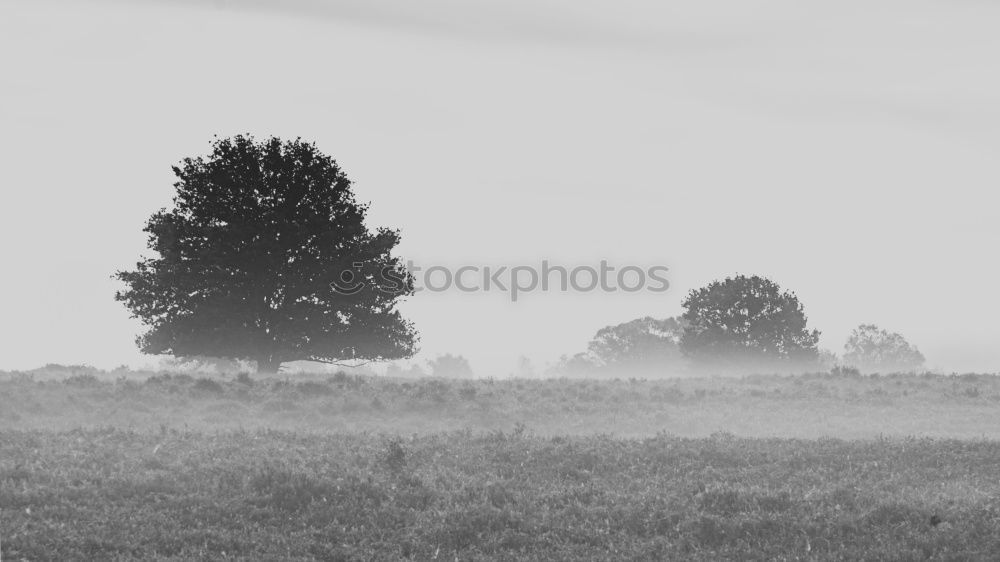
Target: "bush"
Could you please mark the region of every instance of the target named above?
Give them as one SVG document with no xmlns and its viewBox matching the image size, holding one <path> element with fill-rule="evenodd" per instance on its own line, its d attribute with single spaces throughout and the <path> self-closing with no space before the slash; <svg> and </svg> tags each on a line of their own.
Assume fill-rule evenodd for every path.
<svg viewBox="0 0 1000 562">
<path fill-rule="evenodd" d="M 333 389 L 326 384 L 313 381 L 308 381 L 304 382 L 298 383 L 297 388 L 302 394 L 309 396 L 321 396 L 333 394 Z"/>
<path fill-rule="evenodd" d="M 385 450 L 382 457 L 383 462 L 388 469 L 394 472 L 397 472 L 405 468 L 407 455 L 400 438 L 393 438 L 387 442 Z"/>
<path fill-rule="evenodd" d="M 100 385 L 101 383 L 99 379 L 93 374 L 79 374 L 68 377 L 63 381 L 67 386 L 71 386 L 83 388 L 92 388 Z"/>
<path fill-rule="evenodd" d="M 206 378 L 198 378 L 193 386 L 193 390 L 199 393 L 203 393 L 220 394 L 224 392 L 223 386 L 219 383 L 213 380 Z"/>
<path fill-rule="evenodd" d="M 834 376 L 849 377 L 860 377 L 862 373 L 858 368 L 852 366 L 838 365 L 831 369 L 830 374 Z"/>
<path fill-rule="evenodd" d="M 195 379 L 189 375 L 185 374 L 172 374 L 164 372 L 160 374 L 151 376 L 146 380 L 146 384 L 153 385 L 164 385 L 173 383 L 178 384 L 191 384 Z"/>
</svg>

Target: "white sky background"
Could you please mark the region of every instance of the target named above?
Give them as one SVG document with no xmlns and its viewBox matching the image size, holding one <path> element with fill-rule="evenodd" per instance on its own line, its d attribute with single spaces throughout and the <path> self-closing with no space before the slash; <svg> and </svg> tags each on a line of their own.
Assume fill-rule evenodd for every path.
<svg viewBox="0 0 1000 562">
<path fill-rule="evenodd" d="M 675 315 L 686 292 L 729 273 L 760 273 L 797 292 L 825 347 L 839 352 L 852 327 L 869 321 L 902 333 L 925 353 L 931 365 L 946 370 L 1000 371 L 998 276 L 1000 135 L 1000 5 L 986 1 L 623 1 L 507 0 L 502 2 L 279 0 L 213 2 L 4 0 L 0 6 L 0 295 L 0 369 L 31 368 L 48 362 L 89 363 L 103 367 L 149 363 L 133 346 L 140 326 L 114 298 L 113 271 L 131 266 L 145 250 L 144 220 L 173 197 L 171 166 L 183 157 L 207 153 L 211 136 L 244 133 L 313 139 L 355 179 L 358 197 L 372 203 L 371 223 L 402 229 L 401 254 L 422 264 L 557 264 L 669 265 L 672 289 L 664 294 L 529 294 L 513 305 L 503 293 L 418 294 L 402 307 L 422 333 L 422 361 L 444 351 L 465 354 L 480 375 L 505 375 L 523 353 L 540 365 L 581 349 L 598 328 L 638 317 Z"/>
</svg>

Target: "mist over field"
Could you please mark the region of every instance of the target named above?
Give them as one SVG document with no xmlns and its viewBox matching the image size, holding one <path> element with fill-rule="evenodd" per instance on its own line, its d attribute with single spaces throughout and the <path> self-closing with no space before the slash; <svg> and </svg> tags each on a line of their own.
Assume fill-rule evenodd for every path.
<svg viewBox="0 0 1000 562">
<path fill-rule="evenodd" d="M 6 0 L 0 7 L 0 256 L 0 561 L 89 560 L 1000 560 L 1000 348 L 997 344 L 998 173 L 1000 5 L 977 1 L 763 2 L 356 0 Z"/>
<path fill-rule="evenodd" d="M 996 536 L 1000 382 L 993 376 L 822 374 L 661 380 L 512 380 L 398 379 L 342 374 L 330 376 L 224 377 L 165 373 L 62 371 L 54 366 L 33 373 L 5 374 L 0 381 L 0 521 L 5 559 L 239 559 L 280 560 L 427 559 L 664 559 L 993 559 L 1000 548 Z"/>
</svg>

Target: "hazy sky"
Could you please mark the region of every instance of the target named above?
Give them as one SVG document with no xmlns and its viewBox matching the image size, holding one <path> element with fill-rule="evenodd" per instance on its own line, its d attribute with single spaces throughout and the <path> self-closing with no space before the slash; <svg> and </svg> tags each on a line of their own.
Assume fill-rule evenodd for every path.
<svg viewBox="0 0 1000 562">
<path fill-rule="evenodd" d="M 212 135 L 302 136 L 334 156 L 356 183 L 358 198 L 372 202 L 371 222 L 402 229 L 401 254 L 422 264 L 564 264 L 668 265 L 672 289 L 662 294 L 530 294 L 513 305 L 504 293 L 420 293 L 402 307 L 422 333 L 422 360 L 444 351 L 466 354 L 480 374 L 504 375 L 523 353 L 540 365 L 581 349 L 600 327 L 645 315 L 674 316 L 686 291 L 731 273 L 760 273 L 797 292 L 825 348 L 839 351 L 853 326 L 871 322 L 902 333 L 925 353 L 931 365 L 948 370 L 1000 371 L 998 275 L 1000 148 L 1000 4 L 984 1 L 602 1 L 536 0 L 407 2 L 362 0 L 98 1 L 3 0 L 0 4 L 0 250 L 3 255 L 0 369 L 31 368 L 50 361 L 101 366 L 152 363 L 133 347 L 140 326 L 114 298 L 113 271 L 131 266 L 145 249 L 144 220 L 173 197 L 170 166 L 185 156 L 207 153 Z"/>
</svg>

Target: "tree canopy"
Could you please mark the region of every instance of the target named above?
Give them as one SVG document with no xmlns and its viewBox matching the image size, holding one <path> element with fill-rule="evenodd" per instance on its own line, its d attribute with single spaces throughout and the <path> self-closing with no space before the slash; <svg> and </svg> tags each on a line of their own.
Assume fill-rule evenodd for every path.
<svg viewBox="0 0 1000 562">
<path fill-rule="evenodd" d="M 690 292 L 683 303 L 685 311 L 682 317 L 687 324 L 680 342 L 681 351 L 699 364 L 743 369 L 776 368 L 815 362 L 818 356 L 819 331 L 807 329 L 807 319 L 802 305 L 794 293 L 782 290 L 774 281 L 758 276 L 737 275 Z"/>
<path fill-rule="evenodd" d="M 682 360 L 678 344 L 683 333 L 684 322 L 675 318 L 657 319 L 650 317 L 643 317 L 624 323 L 603 328 L 597 332 L 587 347 L 589 352 L 603 367 L 618 369 L 641 369 L 661 367 Z"/>
<path fill-rule="evenodd" d="M 587 351 L 570 356 L 563 355 L 557 364 L 550 369 L 551 374 L 560 376 L 573 375 L 608 375 L 612 376 L 631 375 L 660 375 L 670 373 L 669 369 L 681 366 L 684 362 L 678 344 L 683 333 L 684 321 L 678 318 L 657 319 L 652 317 L 642 317 L 623 323 L 604 327 L 597 332 L 588 344 Z"/>
<path fill-rule="evenodd" d="M 444 354 L 428 362 L 430 367 L 432 376 L 436 377 L 451 378 L 470 378 L 474 375 L 470 364 L 466 358 L 460 355 Z"/>
<path fill-rule="evenodd" d="M 913 371 L 923 367 L 925 360 L 923 354 L 900 334 L 886 331 L 873 324 L 864 324 L 853 330 L 845 345 L 844 363 L 866 372 L 888 372 Z"/>
<path fill-rule="evenodd" d="M 329 362 L 406 358 L 415 352 L 416 331 L 395 309 L 399 298 L 413 293 L 413 279 L 392 251 L 401 239 L 398 231 L 382 228 L 372 231 L 365 224 L 367 205 L 356 202 L 351 182 L 334 160 L 311 143 L 270 138 L 259 142 L 250 136 L 215 139 L 208 157 L 187 158 L 172 169 L 177 178 L 173 209 L 162 209 L 147 220 L 148 247 L 157 255 L 137 262 L 136 269 L 115 274 L 126 285 L 115 297 L 149 328 L 136 342 L 145 353 L 185 356 L 202 355 L 256 361 L 260 372 L 276 371 L 282 362 L 301 360 Z M 350 291 L 334 290 L 330 284 L 350 281 Z"/>
</svg>

